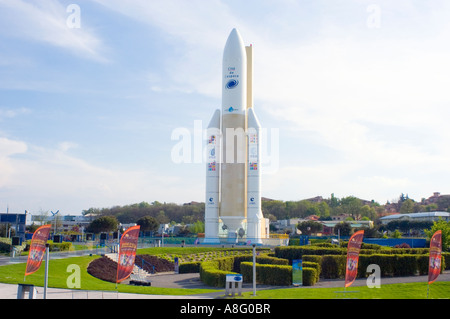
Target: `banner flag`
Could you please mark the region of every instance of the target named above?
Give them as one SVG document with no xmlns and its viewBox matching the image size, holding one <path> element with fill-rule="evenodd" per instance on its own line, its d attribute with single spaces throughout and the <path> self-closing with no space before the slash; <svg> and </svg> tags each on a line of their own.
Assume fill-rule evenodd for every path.
<svg viewBox="0 0 450 319">
<path fill-rule="evenodd" d="M 49 235 L 51 224 L 47 225 L 44 225 L 38 228 L 33 234 L 29 251 L 26 267 L 25 276 L 32 274 L 37 271 L 40 267 L 46 250 L 46 245 Z"/>
<path fill-rule="evenodd" d="M 345 287 L 349 287 L 355 280 L 357 275 L 358 270 L 358 266 L 359 254 L 364 234 L 364 230 L 360 230 L 353 234 L 350 239 L 348 243 L 347 256 L 346 273 L 345 278 Z"/>
<path fill-rule="evenodd" d="M 116 282 L 118 283 L 126 279 L 131 275 L 135 262 L 136 251 L 137 247 L 139 234 L 140 230 L 140 226 L 134 226 L 127 229 L 123 234 L 120 241 L 118 262 L 117 271 L 117 278 Z"/>
<path fill-rule="evenodd" d="M 438 229 L 434 234 L 431 239 L 430 244 L 429 265 L 428 280 L 428 284 L 433 283 L 438 277 L 440 273 L 441 269 L 441 263 L 442 241 L 442 231 Z"/>
</svg>

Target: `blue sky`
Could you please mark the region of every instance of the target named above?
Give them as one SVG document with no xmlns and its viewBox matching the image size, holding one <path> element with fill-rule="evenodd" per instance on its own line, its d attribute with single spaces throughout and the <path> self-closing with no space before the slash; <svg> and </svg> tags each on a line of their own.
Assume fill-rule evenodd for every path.
<svg viewBox="0 0 450 319">
<path fill-rule="evenodd" d="M 83 209 L 157 201 L 175 202 L 204 201 L 204 164 L 194 162 L 194 123 L 206 127 L 215 109 L 220 108 L 222 51 L 229 33 L 236 26 L 246 43 L 254 46 L 254 87 L 255 109 L 261 123 L 268 133 L 268 152 L 273 160 L 263 174 L 263 196 L 283 200 L 298 200 L 319 195 L 354 196 L 383 203 L 397 198 L 402 192 L 417 200 L 436 192 L 449 193 L 450 166 L 449 85 L 450 81 L 450 3 L 446 1 L 379 1 L 375 0 L 309 1 L 130 0 L 55 1 L 0 0 L 0 212 L 28 210 L 33 213 L 58 209 L 64 214 L 79 214 Z M 172 152 L 179 141 L 171 136 L 180 129 L 192 135 L 192 162 L 175 163 Z M 79 10 L 71 10 L 70 4 L 78 5 Z"/>
</svg>

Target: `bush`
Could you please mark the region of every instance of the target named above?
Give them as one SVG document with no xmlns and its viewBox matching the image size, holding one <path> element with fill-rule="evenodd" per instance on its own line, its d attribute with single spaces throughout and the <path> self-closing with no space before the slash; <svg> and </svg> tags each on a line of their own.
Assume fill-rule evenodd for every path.
<svg viewBox="0 0 450 319">
<path fill-rule="evenodd" d="M 278 265 L 260 264 L 256 263 L 256 282 L 260 284 L 272 285 L 283 286 L 288 286 L 292 285 L 292 267 L 285 265 Z M 253 262 L 241 262 L 241 273 L 243 276 L 244 282 L 248 283 L 253 281 Z"/>
<path fill-rule="evenodd" d="M 252 255 L 242 255 L 240 256 L 235 256 L 222 258 L 211 261 L 202 262 L 199 267 L 200 277 L 201 281 L 208 285 L 218 287 L 225 287 L 226 274 L 235 274 L 239 273 L 243 274 L 244 280 L 252 281 L 252 269 L 250 272 L 250 277 L 247 272 L 244 276 L 243 271 L 248 271 L 248 269 L 242 269 L 241 267 L 246 261 L 252 265 Z M 260 269 L 257 273 L 261 278 L 260 280 L 265 283 L 270 282 L 275 282 L 274 285 L 283 285 L 286 281 L 286 269 L 282 268 L 277 268 L 274 266 L 287 267 L 288 261 L 277 258 L 265 256 L 259 256 L 255 259 L 260 263 Z M 270 265 L 263 265 L 263 263 L 273 264 L 274 268 L 268 268 L 266 269 L 262 266 L 272 266 Z M 275 272 L 281 272 L 276 274 L 269 274 L 270 269 Z M 277 278 L 281 278 L 280 282 L 276 282 Z M 265 277 L 271 277 L 266 279 Z"/>
<path fill-rule="evenodd" d="M 321 270 L 321 277 L 328 279 L 333 279 L 344 278 L 345 274 L 346 256 L 340 255 L 322 255 Z"/>
<path fill-rule="evenodd" d="M 302 260 L 304 261 L 302 262 L 311 262 L 318 263 L 320 266 L 322 262 L 322 256 L 312 255 L 304 255 Z"/>
<path fill-rule="evenodd" d="M 201 262 L 186 262 L 188 263 L 183 263 L 179 265 L 179 272 L 180 274 L 185 273 L 199 273 L 200 271 L 200 266 Z"/>
<path fill-rule="evenodd" d="M 234 262 L 232 257 L 227 258 L 223 258 L 210 261 L 202 262 L 199 269 L 200 277 L 201 281 L 210 286 L 219 287 L 224 287 L 226 280 L 226 274 L 238 274 L 230 270 L 232 269 L 221 269 L 220 266 L 224 267 L 228 266 Z M 230 261 L 223 261 L 223 259 L 230 259 Z"/>
<path fill-rule="evenodd" d="M 443 252 L 442 255 L 443 260 L 442 263 L 442 268 L 446 270 L 450 270 L 450 252 Z M 445 262 L 446 260 L 448 262 Z M 444 264 L 445 263 L 445 266 Z"/>
<path fill-rule="evenodd" d="M 288 265 L 290 260 L 273 257 L 266 255 L 262 255 L 260 256 L 256 256 L 256 262 L 260 264 L 265 264 L 284 265 Z M 253 260 L 253 255 L 241 255 L 239 256 L 235 256 L 234 258 L 234 262 L 233 271 L 240 273 L 240 264 L 243 262 L 252 262 Z"/>
<path fill-rule="evenodd" d="M 314 268 L 307 267 L 303 267 L 303 286 L 314 286 L 315 284 L 318 280 L 319 275 L 316 269 Z"/>
<path fill-rule="evenodd" d="M 330 247 L 303 246 L 297 247 L 289 247 L 282 246 L 284 247 L 275 247 L 275 256 L 279 258 L 288 259 L 291 265 L 293 259 L 302 259 L 302 255 L 344 255 L 348 252 L 346 248 Z"/>
<path fill-rule="evenodd" d="M 48 242 L 50 251 L 70 251 L 72 248 L 72 244 L 71 242 L 55 243 L 53 241 L 49 240 Z"/>
<path fill-rule="evenodd" d="M 315 262 L 304 261 L 302 262 L 303 274 L 305 273 L 305 268 L 311 268 L 315 269 L 316 272 L 315 273 L 316 277 L 315 278 L 314 285 L 318 280 L 319 282 L 319 278 L 321 271 L 321 267 L 319 263 Z M 304 277 L 303 279 L 305 280 Z"/>
</svg>

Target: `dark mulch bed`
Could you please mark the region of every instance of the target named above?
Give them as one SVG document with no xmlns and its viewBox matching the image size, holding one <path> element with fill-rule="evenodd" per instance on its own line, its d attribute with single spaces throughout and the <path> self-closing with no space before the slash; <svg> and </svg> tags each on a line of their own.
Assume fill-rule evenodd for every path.
<svg viewBox="0 0 450 319">
<path fill-rule="evenodd" d="M 88 265 L 87 272 L 91 275 L 102 280 L 115 283 L 117 274 L 117 263 L 113 261 L 107 257 L 103 256 L 103 257 L 94 260 Z M 174 264 L 171 262 L 161 258 L 155 256 L 145 255 L 137 255 L 135 262 L 137 266 L 142 268 L 150 273 L 153 273 L 153 266 L 156 273 L 161 272 L 167 272 L 174 271 Z"/>
<path fill-rule="evenodd" d="M 171 262 L 165 259 L 156 257 L 157 256 L 145 255 L 137 255 L 136 259 L 135 260 L 135 264 L 139 267 L 145 270 L 150 273 L 152 273 L 157 272 L 155 273 L 164 272 L 169 272 L 174 271 L 174 263 Z M 156 271 L 153 271 L 153 265 L 154 266 L 154 270 Z"/>
<path fill-rule="evenodd" d="M 89 274 L 99 279 L 106 281 L 115 283 L 117 276 L 117 262 L 113 261 L 107 257 L 103 256 L 103 257 L 96 259 L 89 263 L 87 270 Z"/>
</svg>

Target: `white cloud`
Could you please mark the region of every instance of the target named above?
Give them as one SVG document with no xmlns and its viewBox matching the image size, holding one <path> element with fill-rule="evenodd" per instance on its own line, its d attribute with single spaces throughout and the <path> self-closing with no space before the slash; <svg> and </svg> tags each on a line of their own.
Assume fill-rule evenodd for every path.
<svg viewBox="0 0 450 319">
<path fill-rule="evenodd" d="M 166 201 L 172 201 L 172 194 L 182 194 L 177 198 L 188 201 L 196 195 L 194 190 L 189 189 L 189 181 L 185 181 L 179 177 L 161 174 L 160 170 L 153 170 L 125 169 L 118 167 L 104 167 L 92 164 L 85 160 L 72 156 L 67 153 L 68 148 L 73 147 L 73 143 L 67 142 L 62 142 L 54 149 L 31 146 L 19 141 L 13 141 L 0 137 L 0 198 L 0 202 L 8 202 L 13 210 L 17 211 L 28 210 L 33 213 L 41 210 L 59 209 L 65 214 L 78 214 L 84 209 L 92 207 L 108 207 L 153 200 Z M 21 154 L 20 158 L 11 159 L 11 155 Z"/>
<path fill-rule="evenodd" d="M 90 30 L 87 23 L 83 23 L 81 28 L 72 28 L 68 26 L 67 21 L 71 13 L 66 12 L 67 8 L 55 0 L 45 0 L 29 2 L 22 0 L 0 0 L 0 6 L 2 12 L 0 25 L 3 29 L 2 32 L 14 37 L 24 37 L 35 41 L 48 43 L 54 46 L 60 47 L 82 57 L 106 63 L 106 59 L 101 55 L 102 47 L 101 40 Z"/>
</svg>

